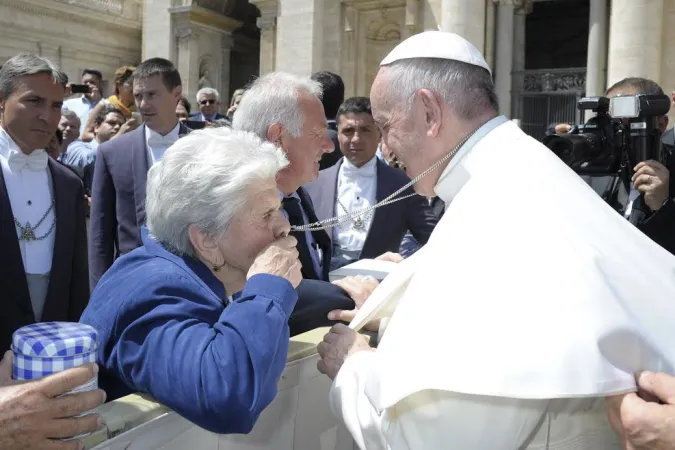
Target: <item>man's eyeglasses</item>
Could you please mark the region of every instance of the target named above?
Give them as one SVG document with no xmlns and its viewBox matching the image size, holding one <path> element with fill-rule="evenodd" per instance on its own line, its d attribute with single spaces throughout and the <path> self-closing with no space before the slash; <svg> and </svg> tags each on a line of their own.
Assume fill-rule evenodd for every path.
<svg viewBox="0 0 675 450">
<path fill-rule="evenodd" d="M 216 103 L 216 100 L 212 99 L 207 99 L 209 100 L 203 100 L 199 102 L 200 104 L 200 105 L 204 106 L 214 104 Z"/>
</svg>

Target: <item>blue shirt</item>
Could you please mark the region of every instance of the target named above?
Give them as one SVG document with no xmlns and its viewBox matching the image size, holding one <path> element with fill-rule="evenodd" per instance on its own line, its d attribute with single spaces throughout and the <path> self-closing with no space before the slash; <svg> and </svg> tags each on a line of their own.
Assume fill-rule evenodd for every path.
<svg viewBox="0 0 675 450">
<path fill-rule="evenodd" d="M 84 168 L 95 161 L 98 144 L 96 140 L 89 142 L 84 142 L 80 140 L 76 140 L 69 145 L 66 152 L 60 155 L 59 160 L 64 164 L 69 166 L 83 179 Z"/>
<path fill-rule="evenodd" d="M 80 97 L 72 98 L 65 101 L 62 108 L 66 108 L 71 111 L 72 111 L 77 115 L 80 120 L 81 124 L 80 129 L 80 138 L 85 130 L 88 119 L 91 112 L 98 103 L 99 102 L 91 102 L 87 99 L 85 95 L 81 95 Z"/>
<path fill-rule="evenodd" d="M 134 392 L 146 392 L 196 425 L 216 433 L 248 433 L 253 427 L 260 413 L 276 396 L 278 383 L 285 366 L 289 344 L 288 320 L 297 300 L 297 293 L 288 281 L 280 277 L 264 274 L 251 277 L 238 297 L 226 307 L 227 299 L 224 286 L 203 263 L 193 258 L 175 256 L 149 236 L 144 226 L 141 230 L 143 245 L 118 259 L 100 280 L 80 321 L 99 330 L 99 343 L 97 361 L 100 367 L 99 386 L 107 392 L 109 401 Z"/>
<path fill-rule="evenodd" d="M 305 236 L 316 274 L 320 277 L 323 272 L 323 255 L 311 232 L 306 230 L 305 232 Z M 304 209 L 300 198 L 296 191 L 286 197 L 297 198 L 302 213 L 304 225 L 309 225 L 309 219 Z M 286 211 L 282 209 L 282 213 L 288 221 L 288 215 Z M 283 199 L 285 196 L 280 192 L 281 199 Z"/>
</svg>

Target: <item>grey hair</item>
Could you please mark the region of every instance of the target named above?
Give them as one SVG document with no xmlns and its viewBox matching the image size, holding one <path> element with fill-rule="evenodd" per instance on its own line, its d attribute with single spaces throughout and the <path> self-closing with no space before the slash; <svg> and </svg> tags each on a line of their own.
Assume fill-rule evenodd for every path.
<svg viewBox="0 0 675 450">
<path fill-rule="evenodd" d="M 62 107 L 61 114 L 63 116 L 69 118 L 77 118 L 79 121 L 79 116 L 73 111 L 66 107 Z"/>
<path fill-rule="evenodd" d="M 234 114 L 232 125 L 234 129 L 252 132 L 262 139 L 267 139 L 267 132 L 270 126 L 276 123 L 283 125 L 293 137 L 297 137 L 301 134 L 304 122 L 303 112 L 299 106 L 299 99 L 303 92 L 315 96 L 320 100 L 322 93 L 321 85 L 307 77 L 303 77 L 283 72 L 273 72 L 258 78 L 245 92 Z"/>
<path fill-rule="evenodd" d="M 209 87 L 204 87 L 197 92 L 196 96 L 196 100 L 199 104 L 201 94 L 202 95 L 214 95 L 216 99 L 216 101 L 220 101 L 220 97 L 219 93 L 216 89 Z"/>
<path fill-rule="evenodd" d="M 220 239 L 226 232 L 234 215 L 248 202 L 248 188 L 264 180 L 274 180 L 278 171 L 287 166 L 288 162 L 283 152 L 271 143 L 264 142 L 252 134 L 221 127 L 194 131 L 178 141 L 167 150 L 160 162 L 152 166 L 148 172 L 146 206 L 147 226 L 152 236 L 169 250 L 180 256 L 197 256 L 189 238 L 189 228 L 192 224 L 202 233 L 214 239 Z"/>
<path fill-rule="evenodd" d="M 471 120 L 488 110 L 499 111 L 498 99 L 491 74 L 484 68 L 459 61 L 436 58 L 416 58 L 397 61 L 387 66 L 387 89 L 403 101 L 407 102 L 405 107 L 410 108 L 416 92 L 422 89 L 427 89 L 439 96 L 450 106 L 462 120 Z"/>
<path fill-rule="evenodd" d="M 34 75 L 44 73 L 50 75 L 54 83 L 62 84 L 64 90 L 69 79 L 64 73 L 59 70 L 57 66 L 47 59 L 30 53 L 22 52 L 10 59 L 4 64 L 0 70 L 0 92 L 5 98 L 12 94 L 16 86 L 17 79 L 24 76 Z"/>
</svg>

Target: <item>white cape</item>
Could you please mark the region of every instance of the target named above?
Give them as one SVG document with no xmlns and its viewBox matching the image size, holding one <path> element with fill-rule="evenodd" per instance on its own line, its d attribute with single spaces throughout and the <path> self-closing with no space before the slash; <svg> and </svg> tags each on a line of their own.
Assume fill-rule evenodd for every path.
<svg viewBox="0 0 675 450">
<path fill-rule="evenodd" d="M 675 258 L 605 204 L 587 184 L 540 143 L 526 135 L 512 122 L 501 123 L 486 135 L 473 138 L 464 146 L 471 149 L 445 170 L 435 190 L 447 204 L 446 212 L 425 247 L 387 276 L 358 313 L 351 326 L 357 330 L 372 318 L 391 317 L 377 350 L 377 375 L 369 377 L 366 392 L 374 407 L 385 410 L 415 392 L 433 389 L 469 394 L 536 399 L 600 396 L 635 390 L 634 373 L 645 369 L 671 372 L 675 358 Z"/>
</svg>

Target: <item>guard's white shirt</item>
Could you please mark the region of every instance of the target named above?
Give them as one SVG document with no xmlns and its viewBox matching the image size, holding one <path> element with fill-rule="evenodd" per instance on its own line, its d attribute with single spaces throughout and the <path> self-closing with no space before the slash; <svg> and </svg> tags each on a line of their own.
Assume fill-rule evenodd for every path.
<svg viewBox="0 0 675 450">
<path fill-rule="evenodd" d="M 21 153 L 20 149 L 4 129 L 0 126 L 0 160 L 13 215 L 24 228 L 27 222 L 33 227 L 38 223 L 50 206 L 52 199 L 52 189 L 47 167 L 38 171 L 25 167 L 15 172 L 11 170 L 8 160 L 13 153 Z M 23 263 L 26 274 L 47 275 L 51 269 L 56 230 L 54 229 L 45 239 L 37 241 L 29 241 L 19 240 Z M 55 208 L 52 209 L 39 227 L 34 230 L 36 237 L 43 236 L 49 229 L 55 221 Z M 21 231 L 16 227 L 17 237 L 21 237 Z"/>
<path fill-rule="evenodd" d="M 179 139 L 180 122 L 178 122 L 174 128 L 166 135 L 164 136 L 152 130 L 145 124 L 145 131 L 146 145 L 149 167 L 151 167 L 157 162 L 161 160 L 166 150 Z"/>
<path fill-rule="evenodd" d="M 377 172 L 377 157 L 373 158 L 361 167 L 356 167 L 344 157 L 338 176 L 335 209 L 336 216 L 364 209 L 373 206 L 376 202 Z M 356 229 L 352 220 L 343 223 L 333 229 L 333 240 L 340 249 L 348 251 L 360 251 L 363 247 L 372 221 L 373 213 L 360 216 L 364 224 L 363 229 Z"/>
</svg>

